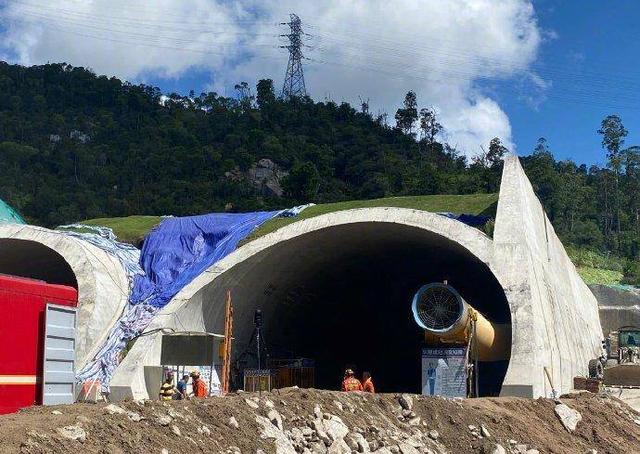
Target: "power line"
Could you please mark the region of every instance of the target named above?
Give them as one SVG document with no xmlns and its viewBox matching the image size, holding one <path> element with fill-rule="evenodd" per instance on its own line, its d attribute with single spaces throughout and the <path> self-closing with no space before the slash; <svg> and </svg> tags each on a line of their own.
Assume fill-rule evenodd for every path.
<svg viewBox="0 0 640 454">
<path fill-rule="evenodd" d="M 287 46 L 254 42 L 257 36 L 273 37 L 277 34 L 264 33 L 264 29 L 240 29 L 256 24 L 274 24 L 268 21 L 235 19 L 231 22 L 214 23 L 183 21 L 160 21 L 130 17 L 93 14 L 65 9 L 54 9 L 20 0 L 11 3 L 22 6 L 13 10 L 11 20 L 30 21 L 41 27 L 101 41 L 168 50 L 213 55 L 228 56 L 227 47 L 242 44 L 243 50 L 255 47 L 272 48 L 281 47 L 290 51 L 283 89 L 283 96 L 306 96 L 306 87 L 302 67 L 302 59 L 316 64 L 340 66 L 380 74 L 390 78 L 423 80 L 432 83 L 445 83 L 454 76 L 474 81 L 513 81 L 514 77 L 532 78 L 539 76 L 546 81 L 551 80 L 555 86 L 550 90 L 542 90 L 544 100 L 576 102 L 583 104 L 622 108 L 636 108 L 640 89 L 640 80 L 627 72 L 623 74 L 597 71 L 591 68 L 583 71 L 562 61 L 545 60 L 529 63 L 516 56 L 502 58 L 491 53 L 486 45 L 480 53 L 461 48 L 454 42 L 439 37 L 427 42 L 398 42 L 398 36 L 391 37 L 365 31 L 357 31 L 365 38 L 370 37 L 365 45 L 354 39 L 354 30 L 345 35 L 338 30 L 315 28 L 319 31 L 313 36 L 303 32 L 300 18 L 292 13 L 289 22 L 282 24 L 290 27 L 290 33 L 281 36 L 290 40 Z M 227 37 L 217 44 L 219 49 L 211 50 L 205 36 Z M 252 52 L 248 58 L 272 60 L 271 56 L 264 52 Z M 321 58 L 305 58 L 301 50 L 306 47 Z M 313 38 L 327 45 L 310 46 L 303 43 Z M 520 95 L 525 94 L 516 87 L 502 87 L 501 90 L 510 90 Z M 424 61 L 425 55 L 429 55 L 429 62 Z M 170 24 L 182 24 L 181 28 Z M 120 14 L 128 13 L 125 8 Z M 19 12 L 23 17 L 15 17 Z"/>
<path fill-rule="evenodd" d="M 297 15 L 292 13 L 290 16 L 290 22 L 280 24 L 289 26 L 290 30 L 289 34 L 280 35 L 289 39 L 289 45 L 279 47 L 288 49 L 289 53 L 289 57 L 283 86 L 282 95 L 286 99 L 294 97 L 303 97 L 307 95 L 302 65 L 303 56 L 302 51 L 303 44 L 301 38 L 304 33 L 302 30 L 301 21 Z"/>
<path fill-rule="evenodd" d="M 132 4 L 124 8 L 118 8 L 118 11 L 126 13 L 130 12 L 131 16 L 98 15 L 88 12 L 73 10 L 62 8 L 52 8 L 44 4 L 38 4 L 17 0 L 12 0 L 12 5 L 16 5 L 28 8 L 40 12 L 44 12 L 51 16 L 55 16 L 61 14 L 75 16 L 84 19 L 94 19 L 102 22 L 107 21 L 111 22 L 115 21 L 128 22 L 136 26 L 143 23 L 158 27 L 174 24 L 178 25 L 201 26 L 209 27 L 214 26 L 229 26 L 262 24 L 265 25 L 277 25 L 276 23 L 269 21 L 253 19 L 245 19 L 235 16 L 231 22 L 214 22 L 210 21 L 194 22 L 189 15 L 174 21 L 151 19 L 140 20 L 143 18 L 132 16 L 139 15 L 145 16 L 151 13 L 157 14 L 159 12 L 168 17 L 175 17 L 175 11 L 168 11 L 163 12 L 154 7 L 153 10 L 145 9 L 131 9 Z M 19 12 L 25 11 L 20 9 Z"/>
</svg>

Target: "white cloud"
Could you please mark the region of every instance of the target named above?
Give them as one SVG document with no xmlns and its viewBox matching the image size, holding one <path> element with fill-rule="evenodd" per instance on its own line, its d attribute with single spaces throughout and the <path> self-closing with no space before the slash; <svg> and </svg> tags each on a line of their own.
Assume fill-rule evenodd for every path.
<svg viewBox="0 0 640 454">
<path fill-rule="evenodd" d="M 210 71 L 214 88 L 228 87 L 241 80 L 255 82 L 256 78 L 271 77 L 280 85 L 287 59 L 285 51 L 277 48 L 277 34 L 286 31 L 278 25 L 294 10 L 302 19 L 312 48 L 306 49 L 305 76 L 310 94 L 317 99 L 330 98 L 357 104 L 358 96 L 370 98 L 372 111 L 386 110 L 391 118 L 409 88 L 417 92 L 420 106 L 436 106 L 450 142 L 471 155 L 496 135 L 513 148 L 509 119 L 500 106 L 477 86 L 479 80 L 507 79 L 528 74 L 543 35 L 538 26 L 531 2 L 527 0 L 338 0 L 311 1 L 287 0 L 163 0 L 134 4 L 125 0 L 49 0 L 45 6 L 36 7 L 36 0 L 20 0 L 6 6 L 0 14 L 8 28 L 3 35 L 5 53 L 22 64 L 38 64 L 50 61 L 65 61 L 74 65 L 92 67 L 96 72 L 137 80 L 151 73 L 164 77 L 179 77 L 194 67 Z"/>
</svg>

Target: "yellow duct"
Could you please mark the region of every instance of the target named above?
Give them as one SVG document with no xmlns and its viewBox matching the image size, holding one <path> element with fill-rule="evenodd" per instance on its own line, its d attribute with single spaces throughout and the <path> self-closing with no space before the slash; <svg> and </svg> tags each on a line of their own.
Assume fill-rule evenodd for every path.
<svg viewBox="0 0 640 454">
<path fill-rule="evenodd" d="M 489 321 L 479 312 L 467 303 L 454 288 L 444 283 L 434 283 L 423 286 L 414 297 L 412 307 L 414 318 L 417 324 L 425 330 L 425 342 L 432 346 L 468 345 L 471 341 L 470 358 L 482 361 L 492 361 L 507 360 L 510 354 L 511 342 L 511 327 L 507 324 L 496 324 Z"/>
</svg>

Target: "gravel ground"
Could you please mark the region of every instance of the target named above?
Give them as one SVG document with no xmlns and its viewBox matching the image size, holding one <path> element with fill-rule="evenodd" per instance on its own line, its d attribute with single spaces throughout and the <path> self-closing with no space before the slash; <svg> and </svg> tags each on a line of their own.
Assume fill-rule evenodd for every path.
<svg viewBox="0 0 640 454">
<path fill-rule="evenodd" d="M 52 407 L 32 407 L 11 415 L 0 416 L 0 452 L 46 453 L 191 453 L 195 452 L 236 453 L 328 453 L 375 452 L 382 454 L 447 453 L 515 453 L 519 454 L 552 453 L 640 453 L 640 414 L 616 399 L 608 396 L 583 393 L 564 396 L 560 400 L 511 398 L 447 399 L 411 395 L 346 393 L 294 388 L 261 394 L 239 393 L 220 398 L 165 403 L 154 401 L 120 403 L 116 405 L 86 404 Z"/>
</svg>

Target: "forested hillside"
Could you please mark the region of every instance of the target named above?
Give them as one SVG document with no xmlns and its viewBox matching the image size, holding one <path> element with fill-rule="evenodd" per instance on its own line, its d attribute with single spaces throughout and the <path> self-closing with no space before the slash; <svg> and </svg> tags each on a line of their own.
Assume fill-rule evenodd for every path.
<svg viewBox="0 0 640 454">
<path fill-rule="evenodd" d="M 344 104 L 317 103 L 305 98 L 285 102 L 275 98 L 271 81 L 261 81 L 256 99 L 229 99 L 213 93 L 184 97 L 173 95 L 164 101 L 158 88 L 126 84 L 114 78 L 98 77 L 86 70 L 65 65 L 47 65 L 29 68 L 0 64 L 0 195 L 32 221 L 50 226 L 78 219 L 135 214 L 169 214 L 182 215 L 228 209 L 245 210 L 304 203 L 400 195 L 495 191 L 499 171 L 485 178 L 484 172 L 467 172 L 465 160 L 439 143 L 416 142 L 414 138 Z M 274 174 L 284 192 L 280 198 L 267 187 L 252 183 L 250 168 L 264 157 L 280 167 Z M 268 168 L 260 168 L 257 174 L 272 177 Z"/>
<path fill-rule="evenodd" d="M 498 190 L 504 147 L 498 138 L 487 144 L 485 153 L 469 163 L 462 152 L 440 141 L 442 128 L 434 111 L 420 108 L 414 93 L 409 92 L 391 125 L 386 116 L 372 117 L 366 103 L 356 109 L 345 103 L 315 102 L 309 98 L 285 100 L 275 97 L 271 80 L 261 80 L 255 90 L 243 83 L 237 85 L 238 97 L 229 98 L 213 93 L 163 96 L 158 88 L 133 85 L 64 64 L 51 64 L 27 68 L 0 62 L 0 197 L 18 209 L 30 222 L 51 226 L 83 219 L 132 215 L 192 214 L 224 210 L 234 211 L 280 207 L 309 202 L 319 203 L 402 195 L 491 193 Z M 623 144 L 626 132 L 620 119 L 612 115 L 602 122 L 603 153 L 609 165 L 605 168 L 555 160 L 548 144 L 542 138 L 530 155 L 523 158 L 523 164 L 557 231 L 566 242 L 601 253 L 624 257 L 619 266 L 632 281 L 637 273 L 636 259 L 640 250 L 640 148 Z"/>
</svg>

